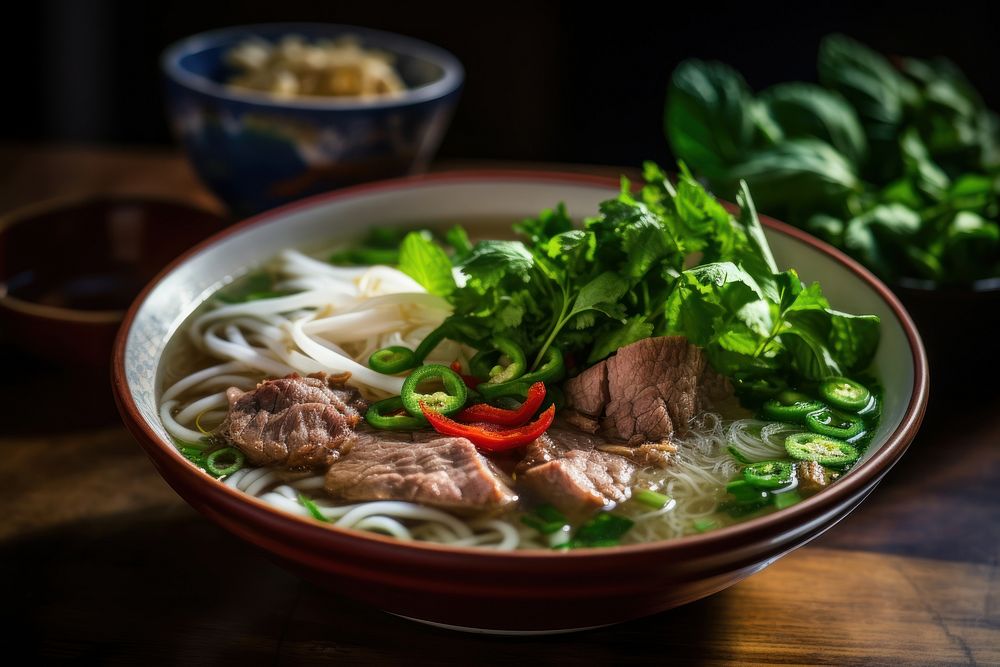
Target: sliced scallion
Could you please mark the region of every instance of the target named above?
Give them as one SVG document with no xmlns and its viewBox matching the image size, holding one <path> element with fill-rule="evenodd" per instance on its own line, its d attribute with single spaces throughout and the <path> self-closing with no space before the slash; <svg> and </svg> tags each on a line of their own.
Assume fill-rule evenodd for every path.
<svg viewBox="0 0 1000 667">
<path fill-rule="evenodd" d="M 568 518 L 551 505 L 539 505 L 533 512 L 521 517 L 522 523 L 536 530 L 540 533 L 546 535 L 551 535 L 562 529 L 569 524 Z"/>
<path fill-rule="evenodd" d="M 633 526 L 634 522 L 624 517 L 605 512 L 595 517 L 581 526 L 576 532 L 571 543 L 573 547 L 589 547 L 612 546 L 619 544 L 620 540 Z"/>
<path fill-rule="evenodd" d="M 789 491 L 776 494 L 774 494 L 774 506 L 778 509 L 783 509 L 796 504 L 802 500 L 802 498 L 797 491 Z"/>
<path fill-rule="evenodd" d="M 233 473 L 241 469 L 245 462 L 245 455 L 238 449 L 231 447 L 227 447 L 215 451 L 207 455 L 204 460 L 204 466 L 206 471 L 216 477 L 222 477 Z M 225 464 L 226 459 L 231 459 L 231 463 Z"/>
<path fill-rule="evenodd" d="M 718 527 L 718 522 L 713 519 L 698 519 L 693 522 L 693 527 L 697 532 L 702 533 L 712 530 Z"/>
<path fill-rule="evenodd" d="M 648 506 L 654 509 L 662 509 L 671 501 L 671 497 L 661 493 L 647 489 L 637 489 L 633 491 L 632 497 L 638 502 Z"/>
<path fill-rule="evenodd" d="M 299 492 L 298 497 L 299 502 L 304 506 L 312 517 L 317 520 L 325 523 L 329 523 L 329 519 L 323 515 L 316 504 L 312 500 Z"/>
</svg>

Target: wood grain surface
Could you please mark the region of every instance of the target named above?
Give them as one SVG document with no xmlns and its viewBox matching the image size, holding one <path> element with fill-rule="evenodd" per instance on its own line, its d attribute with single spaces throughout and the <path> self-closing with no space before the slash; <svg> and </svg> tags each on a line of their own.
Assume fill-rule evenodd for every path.
<svg viewBox="0 0 1000 667">
<path fill-rule="evenodd" d="M 860 509 L 818 539 L 742 583 L 702 601 L 649 618 L 584 633 L 546 637 L 498 637 L 462 634 L 416 624 L 314 589 L 196 514 L 169 489 L 118 421 L 110 404 L 105 370 L 83 371 L 52 367 L 0 341 L 0 567 L 4 573 L 2 631 L 6 648 L 31 664 L 52 660 L 104 664 L 734 664 L 1000 664 L 1000 394 L 935 396 L 924 427 L 911 448 Z M 0 212 L 51 195 L 107 192 L 158 193 L 217 207 L 177 154 L 88 148 L 30 147 L 0 147 Z"/>
</svg>

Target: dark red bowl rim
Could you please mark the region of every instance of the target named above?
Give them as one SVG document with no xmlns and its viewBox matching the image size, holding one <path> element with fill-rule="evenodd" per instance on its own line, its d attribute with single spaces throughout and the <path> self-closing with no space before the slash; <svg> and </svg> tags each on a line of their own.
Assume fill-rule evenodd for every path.
<svg viewBox="0 0 1000 667">
<path fill-rule="evenodd" d="M 0 214 L 0 237 L 21 225 L 34 224 L 37 219 L 53 214 L 70 212 L 74 210 L 92 206 L 162 206 L 175 209 L 175 212 L 187 211 L 216 217 L 220 228 L 226 217 L 215 211 L 171 195 L 128 193 L 79 193 L 51 197 L 31 202 Z M 26 316 L 56 325 L 64 323 L 102 327 L 118 327 L 125 313 L 126 309 L 88 310 L 42 304 L 12 295 L 6 291 L 5 276 L 0 275 L 0 306 Z M 158 282 L 163 276 L 162 272 L 153 279 Z M 140 294 L 140 298 L 147 294 L 144 289 Z"/>
<path fill-rule="evenodd" d="M 165 442 L 145 423 L 128 389 L 125 372 L 125 347 L 135 316 L 150 292 L 169 274 L 193 256 L 237 233 L 301 209 L 341 199 L 431 184 L 458 184 L 474 182 L 551 183 L 619 189 L 619 179 L 587 174 L 550 171 L 490 170 L 465 170 L 410 176 L 362 184 L 309 197 L 265 212 L 235 224 L 196 245 L 169 264 L 142 290 L 126 313 L 116 339 L 111 370 L 114 395 L 122 418 L 134 437 L 152 444 L 177 462 L 190 482 L 216 486 L 215 492 L 228 494 L 233 500 L 269 514 L 278 521 L 300 530 L 299 534 L 320 541 L 335 536 L 343 541 L 357 541 L 360 546 L 387 546 L 424 555 L 470 556 L 483 561 L 491 560 L 528 562 L 537 559 L 590 559 L 657 551 L 710 553 L 780 534 L 802 525 L 879 480 L 903 454 L 916 434 L 925 413 L 929 390 L 929 373 L 925 349 L 912 319 L 892 291 L 870 271 L 839 250 L 797 228 L 765 216 L 759 216 L 766 227 L 793 238 L 837 260 L 875 291 L 888 305 L 904 329 L 911 351 L 914 370 L 914 389 L 901 422 L 872 457 L 829 488 L 785 510 L 703 534 L 634 545 L 562 552 L 535 549 L 507 551 L 402 541 L 386 536 L 321 524 L 311 519 L 289 514 L 207 476 L 183 458 L 177 448 Z"/>
</svg>

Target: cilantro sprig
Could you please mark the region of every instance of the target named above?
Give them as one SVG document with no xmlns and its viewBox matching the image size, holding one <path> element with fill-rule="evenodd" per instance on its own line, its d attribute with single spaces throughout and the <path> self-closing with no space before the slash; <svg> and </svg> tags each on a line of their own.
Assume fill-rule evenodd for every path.
<svg viewBox="0 0 1000 667">
<path fill-rule="evenodd" d="M 450 334 L 483 350 L 496 335 L 515 340 L 537 366 L 554 345 L 582 364 L 594 364 L 626 345 L 650 336 L 681 334 L 705 349 L 714 368 L 744 388 L 775 387 L 863 370 L 870 362 L 880 338 L 877 316 L 855 316 L 832 309 L 817 283 L 803 284 L 794 270 L 779 271 L 758 219 L 749 190 L 742 184 L 737 196 L 738 212 L 732 214 L 681 165 L 678 179 L 672 183 L 657 165 L 644 164 L 645 185 L 637 190 L 624 178 L 619 195 L 600 204 L 599 214 L 575 226 L 563 204 L 513 226 L 520 240 L 484 240 L 470 246 L 465 235 L 453 229 L 447 243 L 454 251 L 451 256 L 428 235 L 412 231 L 401 243 L 399 267 L 432 292 L 448 298 L 455 309 L 448 321 Z M 465 279 L 453 280 L 453 264 Z"/>
</svg>

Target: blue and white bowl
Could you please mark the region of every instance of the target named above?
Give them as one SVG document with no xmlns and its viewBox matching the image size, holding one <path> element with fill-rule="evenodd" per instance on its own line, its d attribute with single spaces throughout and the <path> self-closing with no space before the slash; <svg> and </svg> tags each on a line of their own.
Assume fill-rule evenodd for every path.
<svg viewBox="0 0 1000 667">
<path fill-rule="evenodd" d="M 424 171 L 439 146 L 460 93 L 464 77 L 463 65 L 450 53 L 425 42 L 390 33 L 351 26 L 314 23 L 279 23 L 233 27 L 194 35 L 169 46 L 160 62 L 166 79 L 168 113 L 175 132 L 202 181 L 238 215 L 252 214 L 304 196 L 355 183 Z M 408 88 L 401 96 L 371 99 L 319 97 L 279 98 L 268 93 L 227 87 L 224 83 L 234 72 L 224 61 L 226 51 L 251 36 L 274 42 L 291 33 L 311 40 L 352 35 L 359 38 L 363 47 L 386 51 L 396 56 L 396 68 Z"/>
</svg>

